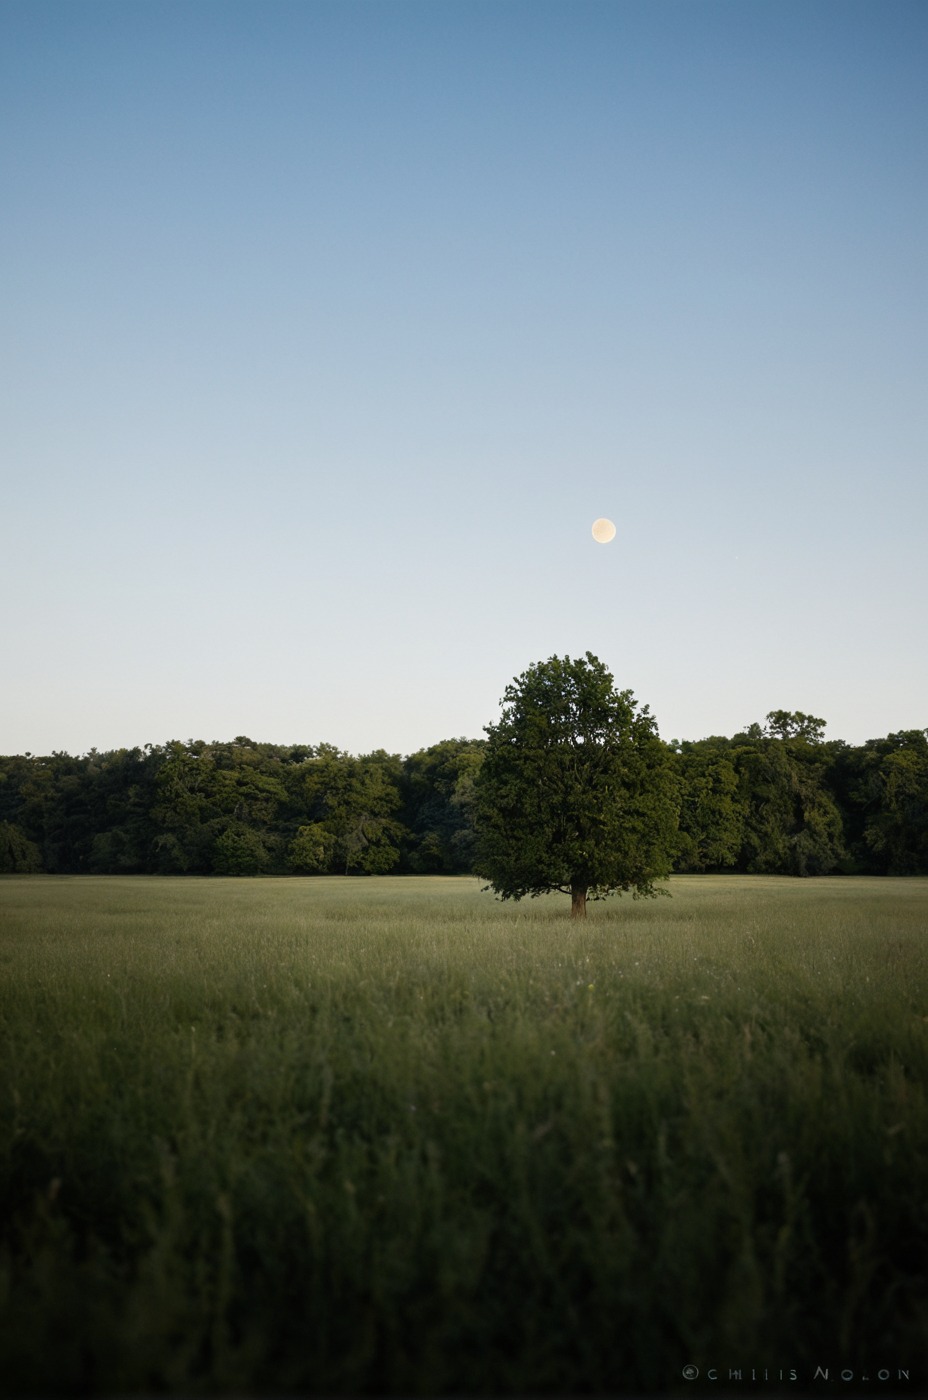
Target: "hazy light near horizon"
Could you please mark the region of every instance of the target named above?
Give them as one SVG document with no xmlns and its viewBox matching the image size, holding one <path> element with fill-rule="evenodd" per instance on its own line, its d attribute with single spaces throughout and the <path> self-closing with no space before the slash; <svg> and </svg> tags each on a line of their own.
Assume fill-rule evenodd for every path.
<svg viewBox="0 0 928 1400">
<path fill-rule="evenodd" d="M 0 128 L 17 134 L 0 153 L 4 295 L 0 351 L 3 636 L 0 753 L 87 752 L 188 737 L 334 744 L 350 752 L 410 752 L 446 737 L 482 734 L 509 679 L 545 657 L 594 653 L 679 739 L 736 733 L 777 707 L 823 716 L 829 737 L 854 742 L 928 724 L 928 649 L 918 644 L 928 586 L 926 435 L 928 356 L 923 132 L 928 124 L 928 6 L 921 0 L 506 0 L 146 0 L 6 0 L 0 7 Z M 590 534 L 595 508 L 617 514 L 609 541 Z"/>
<path fill-rule="evenodd" d="M 616 525 L 609 519 L 604 517 L 600 517 L 592 524 L 592 535 L 595 541 L 601 544 L 607 543 L 613 540 L 616 534 Z"/>
</svg>

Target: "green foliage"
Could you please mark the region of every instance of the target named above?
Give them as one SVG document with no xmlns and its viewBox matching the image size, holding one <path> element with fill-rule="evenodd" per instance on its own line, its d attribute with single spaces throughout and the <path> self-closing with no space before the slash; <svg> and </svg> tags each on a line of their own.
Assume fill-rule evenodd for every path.
<svg viewBox="0 0 928 1400">
<path fill-rule="evenodd" d="M 240 823 L 234 823 L 219 835 L 215 843 L 213 855 L 213 869 L 216 874 L 236 876 L 261 874 L 267 870 L 269 863 L 269 854 L 258 832 Z"/>
<path fill-rule="evenodd" d="M 165 874 L 193 872 L 206 873 L 210 868 L 210 855 L 216 835 L 215 824 L 210 825 L 210 819 L 219 816 L 212 795 L 215 762 L 204 744 L 185 746 L 177 741 L 168 744 L 156 778 L 157 799 L 151 811 L 156 831 L 153 843 L 156 869 Z"/>
<path fill-rule="evenodd" d="M 381 750 L 363 758 L 354 758 L 324 744 L 305 766 L 305 795 L 310 810 L 331 837 L 334 867 L 347 873 L 382 874 L 395 867 L 400 857 L 400 843 L 406 831 L 394 815 L 402 802 L 398 787 L 398 762 Z"/>
<path fill-rule="evenodd" d="M 277 844 L 271 838 L 273 820 L 278 808 L 288 801 L 288 792 L 278 772 L 280 765 L 242 735 L 231 744 L 207 746 L 201 742 L 187 744 L 171 743 L 157 775 L 158 800 L 151 814 L 162 833 L 155 843 L 160 868 L 171 873 L 179 863 L 182 870 L 221 874 L 262 873 L 270 864 L 269 848 Z M 250 829 L 255 839 L 247 842 L 241 834 Z"/>
<path fill-rule="evenodd" d="M 668 874 L 677 824 L 676 789 L 668 755 L 646 706 L 639 713 L 631 691 L 618 692 L 606 667 L 589 652 L 584 659 L 553 658 L 534 665 L 505 689 L 501 721 L 487 727 L 488 741 L 476 785 L 477 843 L 475 869 L 504 900 L 556 890 L 572 894 L 574 912 L 584 913 L 585 900 L 629 890 L 636 896 L 654 894 L 654 881 Z"/>
<path fill-rule="evenodd" d="M 913 730 L 890 735 L 885 740 L 869 742 L 860 758 L 855 796 L 865 812 L 864 841 L 879 863 L 880 869 L 890 874 L 914 874 L 928 870 L 928 730 Z"/>
<path fill-rule="evenodd" d="M 738 771 L 745 816 L 742 868 L 751 873 L 782 873 L 796 876 L 823 875 L 839 869 L 847 857 L 841 813 L 824 784 L 825 758 L 803 737 L 794 739 L 762 738 L 734 749 L 733 758 Z"/>
<path fill-rule="evenodd" d="M 455 873 L 472 869 L 474 842 L 475 779 L 482 762 L 484 742 L 455 739 L 445 741 L 411 755 L 404 763 L 405 814 L 410 833 L 409 866 L 418 873 Z"/>
<path fill-rule="evenodd" d="M 108 874 L 213 874 L 238 863 L 223 834 L 246 827 L 256 835 L 251 862 L 267 874 L 408 872 L 449 874 L 474 871 L 478 776 L 486 747 L 485 740 L 449 739 L 404 758 L 380 751 L 357 758 L 329 745 L 272 745 L 241 736 L 230 742 L 191 740 L 101 753 L 0 756 L 0 829 L 8 829 L 0 862 L 8 871 Z M 666 745 L 679 797 L 680 819 L 673 859 L 676 871 L 748 871 L 797 875 L 829 873 L 928 874 L 928 730 L 902 731 L 857 747 L 823 740 L 824 721 L 800 711 L 770 711 L 765 725 L 753 724 L 732 739 L 720 737 Z M 304 846 L 299 832 L 318 827 L 327 835 Z"/>
<path fill-rule="evenodd" d="M 335 838 L 321 822 L 300 826 L 288 849 L 288 860 L 293 871 L 299 874 L 315 874 L 322 873 L 329 869 L 333 858 L 335 843 Z"/>
<path fill-rule="evenodd" d="M 4 821 L 0 823 L 0 873 L 30 874 L 42 871 L 41 853 L 37 845 L 28 839 L 15 824 Z"/>
<path fill-rule="evenodd" d="M 765 733 L 771 737 L 787 740 L 798 739 L 817 744 L 823 740 L 826 721 L 799 711 L 793 712 L 782 710 L 776 710 L 768 713 L 766 722 Z"/>
<path fill-rule="evenodd" d="M 718 870 L 736 865 L 744 839 L 745 805 L 740 795 L 738 773 L 729 758 L 703 746 L 686 744 L 676 760 L 675 770 L 681 786 L 680 820 L 674 869 L 683 872 Z"/>
</svg>

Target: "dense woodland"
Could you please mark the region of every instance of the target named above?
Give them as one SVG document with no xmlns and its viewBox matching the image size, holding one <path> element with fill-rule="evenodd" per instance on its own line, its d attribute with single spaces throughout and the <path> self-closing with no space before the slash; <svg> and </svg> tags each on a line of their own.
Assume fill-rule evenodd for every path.
<svg viewBox="0 0 928 1400">
<path fill-rule="evenodd" d="M 380 750 L 356 757 L 329 745 L 272 745 L 241 736 L 230 742 L 187 741 L 106 752 L 0 757 L 0 873 L 192 874 L 196 875 L 466 873 L 472 868 L 474 780 L 482 760 L 484 740 L 450 739 L 405 757 Z M 679 872 L 742 872 L 806 876 L 841 873 L 905 875 L 928 873 L 928 730 L 904 730 L 856 747 L 824 738 L 825 722 L 798 712 L 775 711 L 740 734 L 667 744 L 676 776 L 680 815 L 674 869 Z"/>
</svg>

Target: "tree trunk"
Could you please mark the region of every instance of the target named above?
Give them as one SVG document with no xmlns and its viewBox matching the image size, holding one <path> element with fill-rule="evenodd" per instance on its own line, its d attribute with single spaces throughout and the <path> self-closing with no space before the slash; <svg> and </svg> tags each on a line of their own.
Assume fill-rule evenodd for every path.
<svg viewBox="0 0 928 1400">
<path fill-rule="evenodd" d="M 587 886 L 576 883 L 572 883 L 571 888 L 571 918 L 575 919 L 580 918 L 585 918 L 587 913 L 586 908 Z"/>
</svg>

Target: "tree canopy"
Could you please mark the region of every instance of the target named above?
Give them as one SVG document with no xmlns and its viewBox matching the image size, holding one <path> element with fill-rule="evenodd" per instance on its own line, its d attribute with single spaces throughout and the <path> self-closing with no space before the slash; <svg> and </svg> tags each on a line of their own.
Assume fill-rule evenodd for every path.
<svg viewBox="0 0 928 1400">
<path fill-rule="evenodd" d="M 446 739 L 405 757 L 380 750 L 356 757 L 326 743 L 279 745 L 238 737 L 230 741 L 191 740 L 72 756 L 64 752 L 0 757 L 0 876 L 35 873 L 280 875 L 455 874 L 475 872 L 477 787 L 487 748 L 486 739 Z M 680 800 L 680 823 L 674 842 L 674 872 L 724 871 L 805 876 L 840 874 L 928 875 L 928 730 L 901 730 L 858 746 L 824 739 L 824 721 L 801 711 L 775 710 L 735 735 L 663 743 L 652 734 L 673 773 Z"/>
<path fill-rule="evenodd" d="M 505 689 L 501 720 L 486 727 L 488 741 L 476 785 L 476 847 L 474 868 L 503 900 L 559 890 L 571 895 L 571 915 L 585 917 L 587 900 L 630 890 L 635 897 L 654 893 L 654 881 L 670 873 L 678 819 L 677 788 L 666 749 L 646 705 L 639 710 L 630 690 L 617 691 L 609 670 L 590 652 L 580 659 L 554 657 L 532 666 Z"/>
</svg>

